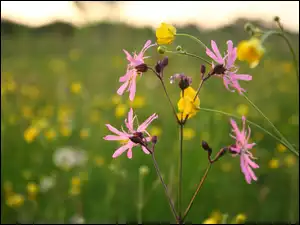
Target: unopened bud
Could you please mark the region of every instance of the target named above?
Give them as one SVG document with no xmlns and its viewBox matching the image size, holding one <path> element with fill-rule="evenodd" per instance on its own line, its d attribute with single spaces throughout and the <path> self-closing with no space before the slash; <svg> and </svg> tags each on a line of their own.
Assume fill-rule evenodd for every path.
<svg viewBox="0 0 300 225">
<path fill-rule="evenodd" d="M 153 144 L 156 144 L 158 140 L 158 137 L 156 136 L 152 136 L 151 141 Z"/>
<path fill-rule="evenodd" d="M 155 66 L 155 70 L 159 75 L 161 71 L 162 71 L 161 62 L 162 61 L 158 61 Z"/>
<path fill-rule="evenodd" d="M 166 48 L 162 46 L 159 46 L 157 49 L 158 53 L 160 54 L 164 54 L 166 50 Z"/>
<path fill-rule="evenodd" d="M 206 70 L 206 69 L 205 65 L 202 64 L 200 68 L 200 70 L 201 74 L 205 74 Z"/>
<path fill-rule="evenodd" d="M 189 77 L 185 77 L 187 78 L 183 78 L 179 81 L 179 85 L 180 89 L 184 90 L 185 89 L 189 87 L 191 82 L 191 78 L 190 80 Z"/>
<path fill-rule="evenodd" d="M 138 71 L 136 72 L 142 72 L 140 73 L 147 72 L 148 68 L 148 66 L 144 63 L 143 63 L 139 65 L 134 68 Z"/>
<path fill-rule="evenodd" d="M 166 55 L 161 62 L 161 65 L 163 68 L 167 66 L 168 64 L 168 58 Z"/>
<path fill-rule="evenodd" d="M 180 45 L 176 47 L 176 51 L 181 51 L 182 49 L 182 47 Z"/>
<path fill-rule="evenodd" d="M 279 16 L 275 16 L 274 19 L 275 22 L 279 22 L 280 20 Z"/>
<path fill-rule="evenodd" d="M 207 151 L 210 156 L 212 152 L 212 150 L 206 141 L 202 141 L 202 148 L 206 151 Z"/>
</svg>

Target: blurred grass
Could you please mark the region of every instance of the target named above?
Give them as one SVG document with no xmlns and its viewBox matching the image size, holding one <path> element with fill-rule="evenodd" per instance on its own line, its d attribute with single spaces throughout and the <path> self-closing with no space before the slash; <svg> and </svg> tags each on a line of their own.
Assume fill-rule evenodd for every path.
<svg viewBox="0 0 300 225">
<path fill-rule="evenodd" d="M 86 223 L 138 221 L 138 187 L 143 181 L 145 202 L 141 212 L 143 221 L 170 221 L 172 217 L 163 189 L 158 182 L 150 157 L 135 148 L 132 160 L 127 159 L 125 155 L 113 160 L 111 156 L 119 144 L 103 141 L 103 136 L 109 133 L 104 124 L 109 123 L 120 129 L 130 106 L 127 93 L 121 99 L 116 95 L 119 77 L 125 73 L 126 59 L 122 50 L 139 51 L 146 39 L 155 40 L 155 34 L 148 28 L 138 29 L 118 24 L 102 24 L 75 30 L 68 36 L 44 28 L 39 30 L 21 29 L 12 33 L 1 32 L 1 160 L 1 221 L 5 223 L 18 222 L 60 222 L 69 223 L 74 215 L 82 217 Z M 188 221 L 202 223 L 214 210 L 233 216 L 239 213 L 245 214 L 248 221 L 269 222 L 298 221 L 298 159 L 272 139 L 256 128 L 252 126 L 252 138 L 257 144 L 254 151 L 260 166 L 256 171 L 259 181 L 248 186 L 240 171 L 238 159 L 226 155 L 220 162 L 215 164 L 188 217 Z M 245 63 L 239 62 L 241 73 L 253 74 L 253 81 L 240 84 L 248 91 L 248 95 L 292 143 L 299 145 L 299 134 L 298 87 L 292 65 L 291 56 L 283 40 L 273 37 L 265 45 L 267 52 L 257 68 L 250 70 Z M 155 112 L 159 114 L 159 119 L 152 123 L 153 132 L 160 132 L 156 152 L 158 163 L 176 201 L 177 190 L 178 132 L 166 99 L 157 79 L 149 71 L 138 81 L 137 94 L 140 100 L 133 105 L 140 121 Z M 229 120 L 226 116 L 201 111 L 186 124 L 189 131 L 184 143 L 183 176 L 184 207 L 187 205 L 207 165 L 206 154 L 201 148 L 201 140 L 207 140 L 215 151 L 231 142 Z M 226 111 L 237 115 L 242 114 L 271 131 L 270 127 L 252 107 L 238 94 L 227 92 L 220 80 L 216 79 L 207 83 L 201 93 L 201 106 Z M 224 52 L 226 40 L 231 39 L 236 45 L 240 40 L 248 38 L 241 26 L 233 25 L 222 29 L 204 32 L 196 29 L 192 26 L 180 28 L 181 32 L 187 32 L 200 38 L 204 43 L 209 44 L 211 38 L 215 40 Z M 58 148 L 67 146 L 84 150 L 88 156 L 88 163 L 82 167 L 76 167 L 67 171 L 58 168 L 53 161 L 53 154 Z M 182 72 L 193 77 L 193 87 L 197 87 L 200 77 L 200 62 L 195 59 L 181 56 L 169 55 L 169 64 L 165 73 L 166 78 L 175 73 Z M 29 182 L 39 184 L 41 177 L 55 175 L 56 183 L 52 189 L 45 193 L 38 191 L 34 200 L 30 200 L 26 189 Z M 30 144 L 24 138 L 24 133 L 34 120 L 45 118 L 48 124 Z M 206 57 L 202 48 L 186 38 L 178 37 L 173 45 L 174 49 L 179 44 L 191 52 Z M 72 176 L 81 176 L 79 194 L 74 196 L 69 193 Z M 8 198 L 15 193 L 21 194 L 25 200 L 14 207 L 9 207 Z M 179 97 L 178 86 L 167 83 L 167 87 L 175 104 Z M 153 57 L 148 61 L 152 66 L 160 57 L 153 48 L 146 53 Z M 299 35 L 291 34 L 293 46 L 298 50 L 299 44 Z M 139 168 L 145 164 L 150 172 L 139 176 Z M 65 124 L 65 118 L 71 118 L 71 124 Z M 12 189 L 8 189 L 8 182 L 12 183 Z"/>
</svg>

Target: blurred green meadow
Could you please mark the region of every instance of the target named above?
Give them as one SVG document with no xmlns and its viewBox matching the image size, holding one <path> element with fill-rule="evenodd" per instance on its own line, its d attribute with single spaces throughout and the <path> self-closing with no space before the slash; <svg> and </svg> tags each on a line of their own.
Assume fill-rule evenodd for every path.
<svg viewBox="0 0 300 225">
<path fill-rule="evenodd" d="M 150 134 L 157 135 L 156 158 L 174 200 L 177 204 L 177 193 L 179 142 L 179 131 L 159 81 L 151 72 L 145 73 L 138 81 L 135 101 L 130 104 L 127 92 L 121 97 L 115 94 L 120 85 L 118 78 L 125 74 L 127 61 L 122 49 L 132 52 L 139 51 L 148 39 L 155 41 L 155 33 L 149 28 L 134 28 L 121 24 L 104 23 L 78 29 L 59 23 L 40 28 L 33 29 L 1 21 L 1 223 L 24 222 L 47 223 L 51 222 L 72 223 L 123 223 L 130 221 L 174 221 L 163 188 L 158 180 L 150 157 L 135 147 L 131 161 L 124 154 L 114 160 L 111 156 L 120 144 L 103 140 L 104 135 L 111 134 L 104 125 L 108 123 L 119 129 L 123 125 L 129 108 L 133 107 L 141 122 L 156 111 L 160 117 L 149 126 Z M 252 140 L 257 143 L 253 151 L 261 168 L 255 170 L 259 180 L 248 185 L 240 169 L 239 159 L 226 155 L 214 165 L 186 220 L 201 223 L 210 217 L 219 223 L 222 214 L 228 214 L 228 222 L 235 222 L 237 215 L 253 222 L 299 222 L 298 158 L 278 142 L 254 126 L 250 126 L 252 130 Z M 272 37 L 265 43 L 266 53 L 257 67 L 251 70 L 245 62 L 238 62 L 242 74 L 252 74 L 252 82 L 241 82 L 241 86 L 246 89 L 249 97 L 270 119 L 292 144 L 299 146 L 299 121 L 298 86 L 290 53 L 284 41 L 278 37 Z M 183 207 L 186 207 L 207 166 L 207 155 L 201 147 L 201 140 L 207 141 L 215 152 L 225 145 L 231 144 L 229 118 L 223 115 L 200 110 L 198 114 L 188 121 L 184 133 L 183 180 Z M 225 89 L 221 80 L 216 78 L 210 80 L 201 91 L 201 107 L 220 110 L 240 116 L 244 115 L 273 133 L 272 129 L 244 98 Z M 233 25 L 216 30 L 202 31 L 193 26 L 177 27 L 180 32 L 195 35 L 208 45 L 213 38 L 224 52 L 227 40 L 231 39 L 236 46 L 240 40 L 249 39 L 241 21 Z M 186 56 L 169 55 L 169 64 L 165 71 L 166 86 L 175 105 L 179 98 L 179 87 L 175 84 L 170 84 L 167 79 L 173 74 L 182 72 L 193 77 L 193 87 L 197 88 L 200 78 L 200 61 Z M 172 45 L 174 50 L 178 44 L 193 53 L 206 58 L 204 49 L 186 37 L 178 37 Z M 153 65 L 164 56 L 157 53 L 154 47 L 145 54 L 152 57 L 146 62 Z M 289 34 L 292 43 L 299 56 L 299 34 Z"/>
</svg>

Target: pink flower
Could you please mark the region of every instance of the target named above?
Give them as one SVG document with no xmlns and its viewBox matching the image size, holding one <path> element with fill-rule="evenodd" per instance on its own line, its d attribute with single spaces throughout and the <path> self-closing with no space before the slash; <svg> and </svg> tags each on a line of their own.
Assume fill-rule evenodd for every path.
<svg viewBox="0 0 300 225">
<path fill-rule="evenodd" d="M 260 167 L 251 159 L 257 159 L 253 157 L 253 155 L 248 151 L 256 144 L 254 143 L 249 144 L 248 142 L 250 137 L 251 131 L 250 127 L 248 125 L 248 132 L 247 134 L 246 128 L 245 121 L 246 123 L 246 119 L 243 115 L 242 119 L 243 123 L 243 127 L 241 131 L 239 129 L 236 123 L 233 119 L 230 120 L 233 130 L 232 130 L 235 135 L 236 136 L 230 135 L 230 136 L 234 138 L 236 140 L 236 144 L 234 145 L 230 148 L 232 152 L 236 153 L 236 155 L 240 155 L 240 160 L 241 169 L 245 176 L 246 181 L 250 184 L 252 179 L 253 180 L 257 181 L 257 178 L 254 173 L 252 169 L 252 168 L 255 169 Z"/>
<path fill-rule="evenodd" d="M 137 137 L 138 139 L 143 141 L 144 142 L 150 142 L 151 138 L 150 134 L 146 131 L 146 129 L 150 124 L 153 120 L 158 118 L 158 115 L 155 113 L 152 115 L 140 125 L 138 126 L 137 130 L 134 130 L 133 125 L 133 124 L 135 117 L 133 117 L 133 112 L 132 107 L 128 113 L 128 117 L 129 118 L 125 119 L 125 124 L 128 130 L 129 131 L 125 132 L 122 127 L 122 131 L 120 131 L 115 128 L 109 124 L 106 124 L 107 128 L 116 135 L 108 135 L 104 137 L 104 140 L 113 141 L 123 141 L 124 143 L 122 146 L 115 151 L 112 157 L 115 158 L 119 156 L 127 150 L 127 157 L 131 159 L 132 157 L 132 148 L 139 145 L 137 142 L 133 142 L 132 140 Z M 142 150 L 143 150 L 145 154 L 149 154 L 150 152 L 143 146 L 142 145 Z M 144 137 L 144 133 L 148 136 L 149 137 Z"/>
<path fill-rule="evenodd" d="M 135 67 L 144 63 L 144 59 L 148 57 L 144 57 L 145 51 L 149 48 L 155 45 L 156 44 L 151 44 L 151 40 L 148 40 L 141 51 L 137 56 L 135 52 L 133 56 L 131 56 L 126 50 L 122 49 L 126 55 L 129 62 L 126 73 L 125 75 L 119 78 L 119 82 L 123 83 L 117 91 L 118 95 L 123 95 L 123 94 L 126 89 L 130 92 L 129 98 L 132 102 L 134 98 L 136 90 L 136 79 L 138 75 L 138 74 L 142 75 L 140 74 L 142 73 L 138 73 Z"/>
<path fill-rule="evenodd" d="M 218 64 L 223 66 L 222 70 L 221 68 L 221 73 L 216 73 L 217 76 L 221 76 L 223 79 L 224 84 L 226 88 L 230 91 L 235 92 L 229 88 L 229 86 L 233 87 L 235 89 L 241 94 L 246 91 L 242 88 L 241 88 L 238 81 L 241 80 L 249 81 L 253 79 L 251 75 L 243 74 L 237 74 L 238 69 L 234 64 L 237 57 L 237 47 L 233 48 L 233 43 L 231 40 L 227 41 L 227 55 L 226 53 L 224 57 L 222 57 L 216 44 L 212 39 L 211 44 L 213 52 L 210 49 L 206 48 L 206 54 L 211 58 Z M 212 65 L 214 69 L 214 67 L 216 66 Z"/>
</svg>

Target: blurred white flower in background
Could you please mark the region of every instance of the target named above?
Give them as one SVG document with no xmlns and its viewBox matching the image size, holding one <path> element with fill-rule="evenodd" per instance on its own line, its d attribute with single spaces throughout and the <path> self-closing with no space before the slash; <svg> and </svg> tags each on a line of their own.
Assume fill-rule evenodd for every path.
<svg viewBox="0 0 300 225">
<path fill-rule="evenodd" d="M 59 148 L 54 152 L 53 157 L 53 161 L 56 166 L 62 169 L 69 170 L 77 166 L 84 166 L 86 163 L 88 158 L 86 152 L 82 150 L 75 149 L 72 147 L 61 147 L 63 148 Z"/>
<path fill-rule="evenodd" d="M 56 182 L 56 177 L 54 176 L 45 176 L 41 178 L 40 181 L 40 188 L 41 192 L 46 192 L 55 186 Z"/>
<path fill-rule="evenodd" d="M 78 215 L 73 215 L 75 216 L 71 217 L 70 222 L 72 224 L 84 224 L 85 222 L 84 218 L 82 216 Z"/>
</svg>

